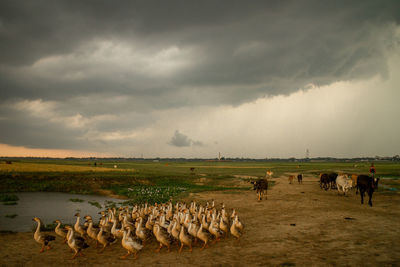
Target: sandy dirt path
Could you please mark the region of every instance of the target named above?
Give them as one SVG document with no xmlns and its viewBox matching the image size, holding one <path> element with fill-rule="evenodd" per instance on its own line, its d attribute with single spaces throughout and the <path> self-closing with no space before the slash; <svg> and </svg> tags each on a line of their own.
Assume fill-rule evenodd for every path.
<svg viewBox="0 0 400 267">
<path fill-rule="evenodd" d="M 229 210 L 235 208 L 245 226 L 245 232 L 239 243 L 231 236 L 202 251 L 196 246 L 191 254 L 186 248 L 180 255 L 175 247 L 170 254 L 165 249 L 158 253 L 153 252 L 158 247 L 155 242 L 150 243 L 138 254 L 139 258 L 135 260 L 131 258 L 122 261 L 118 257 L 126 253 L 118 243 L 113 245 L 100 254 L 92 247 L 87 249 L 84 256 L 71 261 L 72 255 L 66 245 L 57 240 L 52 250 L 39 254 L 40 247 L 33 239 L 33 233 L 0 234 L 0 266 L 89 266 L 128 266 L 133 264 L 139 266 L 305 266 L 400 266 L 400 194 L 375 193 L 373 199 L 374 207 L 360 204 L 360 198 L 352 191 L 349 196 L 339 196 L 336 191 L 324 191 L 320 189 L 315 178 L 305 177 L 302 186 L 296 183 L 290 186 L 285 178 L 276 179 L 276 184 L 268 193 L 268 199 L 257 203 L 255 191 L 206 193 L 193 195 L 193 199 L 203 202 L 213 199 L 219 204 L 223 201 Z"/>
</svg>

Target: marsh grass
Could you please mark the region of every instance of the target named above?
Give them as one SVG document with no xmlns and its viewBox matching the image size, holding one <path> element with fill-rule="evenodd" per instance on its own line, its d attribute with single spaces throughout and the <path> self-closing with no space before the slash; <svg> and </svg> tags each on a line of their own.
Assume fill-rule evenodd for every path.
<svg viewBox="0 0 400 267">
<path fill-rule="evenodd" d="M 17 196 L 13 194 L 0 194 L 0 201 L 3 202 L 12 202 L 10 201 L 14 202 L 19 200 L 18 196 Z"/>
<path fill-rule="evenodd" d="M 84 202 L 84 200 L 77 198 L 73 198 L 69 199 L 69 201 L 74 202 L 80 202 L 78 203 L 83 202 Z"/>
<path fill-rule="evenodd" d="M 89 204 L 98 208 L 99 209 L 103 208 L 102 207 L 102 205 L 96 201 L 88 201 Z"/>
<path fill-rule="evenodd" d="M 3 202 L 3 205 L 9 205 L 7 206 L 11 205 L 15 205 L 19 204 L 15 201 L 9 201 L 7 202 Z"/>
</svg>

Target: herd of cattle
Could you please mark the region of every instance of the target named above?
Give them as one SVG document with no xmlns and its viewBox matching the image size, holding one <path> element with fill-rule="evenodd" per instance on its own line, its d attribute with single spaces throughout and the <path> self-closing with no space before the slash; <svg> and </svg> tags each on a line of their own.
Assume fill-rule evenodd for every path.
<svg viewBox="0 0 400 267">
<path fill-rule="evenodd" d="M 361 204 L 365 203 L 364 202 L 364 196 L 366 192 L 369 197 L 368 205 L 372 206 L 372 196 L 374 192 L 378 187 L 379 178 L 375 178 L 367 175 L 357 175 L 353 174 L 350 178 L 347 174 L 340 174 L 332 172 L 333 173 L 320 173 L 319 178 L 320 188 L 325 190 L 332 189 L 337 189 L 339 193 L 342 191 L 344 196 L 348 190 L 355 187 L 357 195 L 360 191 L 361 200 Z M 267 200 L 268 180 L 267 178 L 264 179 L 260 179 L 250 182 L 253 184 L 253 188 L 256 192 L 258 197 L 258 201 L 262 200 L 264 194 Z M 297 177 L 298 183 L 300 184 L 302 183 L 303 175 L 298 173 Z M 292 184 L 296 176 L 291 174 L 288 179 L 290 184 Z M 269 177 L 272 175 L 268 175 Z"/>
<path fill-rule="evenodd" d="M 375 178 L 367 175 L 357 175 L 353 174 L 350 178 L 348 175 L 344 174 L 339 175 L 333 172 L 334 173 L 321 173 L 319 179 L 320 177 L 320 188 L 325 190 L 332 189 L 336 188 L 339 192 L 342 191 L 344 195 L 350 189 L 354 187 L 356 188 L 356 195 L 360 190 L 361 200 L 361 204 L 365 203 L 364 202 L 364 196 L 366 192 L 369 197 L 368 205 L 372 206 L 372 196 L 374 192 L 378 187 L 379 178 Z"/>
</svg>

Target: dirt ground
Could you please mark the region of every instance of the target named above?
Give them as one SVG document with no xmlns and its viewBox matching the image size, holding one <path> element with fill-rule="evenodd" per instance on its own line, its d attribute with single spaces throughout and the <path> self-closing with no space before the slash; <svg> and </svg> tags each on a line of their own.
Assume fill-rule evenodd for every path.
<svg viewBox="0 0 400 267">
<path fill-rule="evenodd" d="M 338 195 L 336 190 L 325 191 L 321 190 L 315 178 L 305 177 L 301 185 L 296 183 L 289 185 L 287 179 L 281 178 L 276 179 L 276 184 L 268 193 L 268 199 L 257 203 L 255 191 L 206 193 L 197 194 L 192 197 L 201 202 L 213 199 L 218 203 L 224 202 L 228 209 L 235 208 L 245 226 L 245 231 L 239 243 L 231 236 L 202 251 L 196 246 L 191 254 L 186 248 L 180 255 L 175 247 L 170 253 L 163 249 L 158 253 L 153 252 L 157 247 L 156 241 L 151 243 L 138 253 L 138 259 L 129 258 L 124 261 L 118 258 L 125 253 L 120 244 L 114 244 L 99 255 L 93 246 L 87 249 L 84 256 L 72 260 L 72 254 L 64 243 L 59 239 L 54 242 L 53 249 L 39 255 L 40 245 L 33 240 L 33 233 L 0 234 L 0 266 L 69 266 L 73 265 L 114 266 L 127 266 L 132 264 L 140 266 L 301 266 L 400 266 L 400 194 L 389 194 L 375 193 L 372 208 L 365 204 L 360 206 L 360 197 L 353 191 L 347 196 Z"/>
</svg>

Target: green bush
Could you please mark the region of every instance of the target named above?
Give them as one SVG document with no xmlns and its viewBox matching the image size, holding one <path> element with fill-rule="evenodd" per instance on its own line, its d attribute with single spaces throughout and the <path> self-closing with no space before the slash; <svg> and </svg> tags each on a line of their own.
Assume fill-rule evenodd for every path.
<svg viewBox="0 0 400 267">
<path fill-rule="evenodd" d="M 19 200 L 18 196 L 17 196 L 13 194 L 1 194 L 0 197 L 0 201 L 3 202 L 12 202 L 10 201 L 14 202 Z"/>
</svg>

